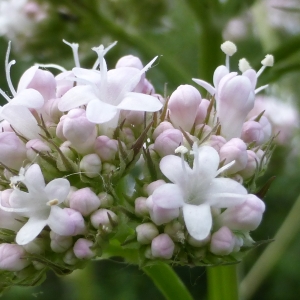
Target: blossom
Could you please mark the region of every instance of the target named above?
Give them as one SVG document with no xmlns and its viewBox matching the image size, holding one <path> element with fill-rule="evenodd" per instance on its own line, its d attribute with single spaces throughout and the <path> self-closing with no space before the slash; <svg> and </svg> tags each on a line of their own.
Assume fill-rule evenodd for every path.
<svg viewBox="0 0 300 300">
<path fill-rule="evenodd" d="M 37 237 L 37 236 L 47 224 L 51 229 L 52 225 L 56 229 L 56 233 L 60 234 L 62 232 L 57 232 L 59 227 L 57 223 L 59 223 L 61 218 L 62 210 L 58 205 L 58 204 L 62 203 L 69 193 L 70 187 L 68 180 L 62 178 L 54 179 L 46 185 L 40 168 L 38 164 L 34 164 L 28 168 L 25 174 L 24 178 L 20 178 L 20 181 L 28 188 L 28 193 L 15 188 L 9 197 L 10 208 L 4 207 L 1 204 L 1 209 L 6 211 L 13 212 L 25 217 L 30 218 L 18 232 L 16 237 L 16 241 L 20 246 L 28 243 Z"/>
<path fill-rule="evenodd" d="M 78 85 L 66 92 L 62 97 L 57 107 L 62 111 L 66 111 L 83 105 L 87 105 L 86 110 L 87 119 L 94 123 L 104 123 L 112 121 L 111 127 L 116 127 L 120 110 L 148 111 L 152 112 L 160 110 L 162 106 L 161 102 L 155 97 L 141 93 L 133 92 L 140 80 L 142 75 L 151 67 L 156 57 L 141 70 L 130 67 L 122 67 L 107 71 L 107 67 L 104 58 L 105 51 L 102 45 L 100 47 L 92 49 L 98 53 L 100 65 L 100 72 L 95 70 L 87 70 L 80 68 L 74 68 L 73 72 L 77 78 L 79 83 L 83 82 L 84 84 Z"/>
<path fill-rule="evenodd" d="M 229 178 L 216 178 L 216 176 L 222 172 L 224 168 L 218 170 L 220 159 L 216 150 L 209 146 L 203 146 L 198 148 L 196 144 L 193 146 L 194 160 L 192 169 L 184 159 L 174 155 L 165 156 L 160 163 L 160 171 L 173 183 L 168 183 L 161 186 L 154 191 L 152 198 L 154 204 L 162 208 L 167 209 L 182 208 L 183 215 L 185 224 L 190 235 L 197 240 L 203 240 L 208 236 L 212 227 L 212 220 L 211 207 L 224 208 L 235 206 L 242 203 L 246 199 L 247 193 L 246 189 L 239 183 Z M 227 168 L 233 164 L 231 163 L 224 167 Z"/>
</svg>

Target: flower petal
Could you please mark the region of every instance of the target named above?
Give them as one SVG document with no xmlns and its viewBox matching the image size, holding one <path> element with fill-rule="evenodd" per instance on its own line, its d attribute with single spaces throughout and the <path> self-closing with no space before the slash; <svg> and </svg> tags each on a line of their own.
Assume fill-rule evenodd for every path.
<svg viewBox="0 0 300 300">
<path fill-rule="evenodd" d="M 190 235 L 197 240 L 202 240 L 206 238 L 209 234 L 212 227 L 212 217 L 211 213 L 210 206 L 206 204 L 202 204 L 198 206 L 196 205 L 185 204 L 183 207 L 183 213 L 185 224 Z"/>
<path fill-rule="evenodd" d="M 138 111 L 146 111 L 153 112 L 157 111 L 161 109 L 163 105 L 162 104 L 158 99 L 158 98 L 148 95 L 140 93 L 131 92 L 127 92 L 124 96 L 123 100 L 119 103 L 117 107 L 120 109 Z"/>
<path fill-rule="evenodd" d="M 97 85 L 100 85 L 101 78 L 101 74 L 99 71 L 95 70 L 91 70 L 82 68 L 77 68 L 77 67 L 72 69 L 73 74 L 78 78 L 88 82 L 91 82 Z"/>
<path fill-rule="evenodd" d="M 212 85 L 207 82 L 203 80 L 193 78 L 192 80 L 199 85 L 205 89 L 209 94 L 214 95 L 216 91 L 216 90 Z"/>
<path fill-rule="evenodd" d="M 92 86 L 88 85 L 83 85 L 85 86 L 76 86 L 72 88 L 64 94 L 58 103 L 58 109 L 61 111 L 69 111 L 69 110 L 86 104 L 90 101 L 91 101 L 98 98 Z"/>
<path fill-rule="evenodd" d="M 117 113 L 118 113 L 118 109 L 114 106 L 103 102 L 97 99 L 98 100 L 93 100 L 89 102 L 86 109 L 86 113 L 87 119 L 91 122 L 96 123 L 98 124 L 107 122 L 114 118 Z"/>
<path fill-rule="evenodd" d="M 42 107 L 44 104 L 44 99 L 40 92 L 36 91 L 38 90 L 30 89 L 27 89 L 23 90 L 14 98 L 9 102 L 9 105 L 18 105 L 25 106 L 25 107 L 37 109 Z"/>
<path fill-rule="evenodd" d="M 57 179 L 55 179 L 48 183 L 46 187 L 45 186 L 45 191 L 49 200 L 52 200 L 57 199 L 59 204 L 60 203 L 63 202 L 67 196 L 70 190 L 70 184 L 68 180 L 67 179 L 59 178 Z"/>
<path fill-rule="evenodd" d="M 25 178 L 23 181 L 23 182 L 26 186 L 28 188 L 29 192 L 32 187 L 38 187 L 37 189 L 42 190 L 45 188 L 45 183 L 43 175 L 39 165 L 37 164 L 33 164 L 26 170 L 25 174 Z M 34 188 L 35 189 L 36 191 L 36 188 Z"/>
<path fill-rule="evenodd" d="M 23 90 L 27 88 L 27 87 L 32 80 L 35 75 L 35 74 L 39 67 L 37 66 L 32 66 L 27 70 L 25 71 L 20 79 L 18 84 L 17 91 L 18 93 Z"/>
<path fill-rule="evenodd" d="M 16 239 L 17 244 L 22 245 L 24 245 L 34 240 L 47 224 L 47 219 L 37 218 L 31 217 L 25 225 L 21 228 L 17 234 Z"/>
<path fill-rule="evenodd" d="M 180 188 L 177 185 L 173 184 L 168 184 L 168 183 L 162 185 L 156 189 L 152 195 L 152 199 L 154 204 L 162 208 L 167 209 L 171 209 L 181 207 L 184 203 L 182 192 Z"/>
</svg>

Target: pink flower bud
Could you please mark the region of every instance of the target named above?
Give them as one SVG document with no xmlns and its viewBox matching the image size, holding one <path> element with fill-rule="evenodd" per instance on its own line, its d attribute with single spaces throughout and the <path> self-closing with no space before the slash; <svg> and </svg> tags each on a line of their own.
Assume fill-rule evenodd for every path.
<svg viewBox="0 0 300 300">
<path fill-rule="evenodd" d="M 149 209 L 148 209 L 146 201 L 147 201 L 147 198 L 143 197 L 139 197 L 135 199 L 135 213 L 136 215 L 141 217 L 149 215 Z"/>
<path fill-rule="evenodd" d="M 98 136 L 95 141 L 94 148 L 95 153 L 100 157 L 101 161 L 111 161 L 115 159 L 115 156 L 118 151 L 118 144 L 117 140 L 111 139 L 108 137 L 104 135 L 100 136 Z"/>
<path fill-rule="evenodd" d="M 141 93 L 143 93 L 149 95 L 153 95 L 155 92 L 155 90 L 152 84 L 145 78 L 143 82 L 143 87 Z"/>
<path fill-rule="evenodd" d="M 211 146 L 219 153 L 222 146 L 226 143 L 226 139 L 223 137 L 219 135 L 211 135 L 211 136 L 209 140 L 209 145 Z"/>
<path fill-rule="evenodd" d="M 84 171 L 84 175 L 90 178 L 94 178 L 100 175 L 101 168 L 102 166 L 101 161 L 98 155 L 96 154 L 87 154 L 89 155 L 85 155 L 80 162 L 80 169 L 83 173 Z"/>
<path fill-rule="evenodd" d="M 29 265 L 30 261 L 24 257 L 27 255 L 23 247 L 16 244 L 1 243 L 0 246 L 0 268 L 1 270 L 12 271 L 19 271 L 23 269 Z"/>
<path fill-rule="evenodd" d="M 122 131 L 122 138 L 124 143 L 127 144 L 132 144 L 134 143 L 136 139 L 134 133 L 130 128 L 126 127 L 124 127 Z"/>
<path fill-rule="evenodd" d="M 261 125 L 263 129 L 264 135 L 264 141 L 262 142 L 266 142 L 271 136 L 272 134 L 272 126 L 270 122 L 267 117 L 263 116 L 262 115 L 259 121 L 259 122 Z"/>
<path fill-rule="evenodd" d="M 196 117 L 195 122 L 196 125 L 201 124 L 203 124 L 207 115 L 207 110 L 210 103 L 210 101 L 206 99 L 202 99 L 202 100 L 199 106 L 198 105 L 197 113 Z"/>
<path fill-rule="evenodd" d="M 95 257 L 96 253 L 90 248 L 93 246 L 93 242 L 89 240 L 83 238 L 79 238 L 75 243 L 73 249 L 75 256 L 80 259 L 90 259 L 94 257 Z"/>
<path fill-rule="evenodd" d="M 114 165 L 110 163 L 104 162 L 102 166 L 102 174 L 112 174 L 116 171 L 117 167 Z"/>
<path fill-rule="evenodd" d="M 20 79 L 17 91 L 19 92 L 25 89 L 29 89 L 30 88 L 34 89 L 40 93 L 43 96 L 44 100 L 48 100 L 54 98 L 55 98 L 56 90 L 56 82 L 54 77 L 53 74 L 48 71 L 39 69 L 35 66 L 34 66 L 25 71 L 24 73 Z"/>
<path fill-rule="evenodd" d="M 181 132 L 177 129 L 168 129 L 161 133 L 156 139 L 154 144 L 154 148 L 161 157 L 171 154 L 175 154 L 175 149 L 183 143 L 183 136 Z"/>
<path fill-rule="evenodd" d="M 264 141 L 264 132 L 262 127 L 260 123 L 255 121 L 250 121 L 252 120 L 245 122 L 243 125 L 241 136 L 242 139 L 247 143 L 256 142 L 257 145 L 259 145 L 263 143 Z"/>
<path fill-rule="evenodd" d="M 173 125 L 177 128 L 181 128 L 186 131 L 190 131 L 196 119 L 197 111 L 201 101 L 201 95 L 197 89 L 190 85 L 181 85 L 173 92 L 169 99 L 168 106 L 170 113 L 170 118 Z"/>
<path fill-rule="evenodd" d="M 51 231 L 50 234 L 51 241 L 50 245 L 52 250 L 57 253 L 62 253 L 66 251 L 71 247 L 73 243 L 73 239 L 72 236 L 64 236 L 54 233 L 56 232 Z"/>
<path fill-rule="evenodd" d="M 158 180 L 157 180 L 153 182 L 152 182 L 146 186 L 144 186 L 144 189 L 149 196 L 153 194 L 154 190 L 161 186 L 162 185 L 166 183 L 164 180 L 160 179 Z"/>
<path fill-rule="evenodd" d="M 33 161 L 37 158 L 38 154 L 38 152 L 44 153 L 47 152 L 51 152 L 51 150 L 49 146 L 42 141 L 38 139 L 32 139 L 34 140 L 30 140 L 26 143 L 27 155 L 28 159 L 32 161 Z"/>
<path fill-rule="evenodd" d="M 72 160 L 75 160 L 76 156 L 76 152 L 75 154 L 73 149 L 72 151 L 72 145 L 70 141 L 66 141 L 62 143 L 59 148 L 60 148 L 61 151 L 64 155 Z"/>
<path fill-rule="evenodd" d="M 157 137 L 166 130 L 169 129 L 174 129 L 173 125 L 170 122 L 164 121 L 160 123 L 155 129 L 153 133 L 153 138 L 155 141 Z"/>
<path fill-rule="evenodd" d="M 162 208 L 154 203 L 153 204 L 152 196 L 148 197 L 146 202 L 148 207 L 151 219 L 157 226 L 167 223 L 171 221 L 179 216 L 179 208 L 174 208 L 168 209 Z"/>
<path fill-rule="evenodd" d="M 92 213 L 94 211 L 99 208 L 100 204 L 100 200 L 96 194 L 89 188 L 82 188 L 72 193 L 72 194 L 69 199 L 69 204 L 70 208 L 71 208 L 78 211 L 79 212 L 85 217 Z"/>
<path fill-rule="evenodd" d="M 128 56 L 124 56 L 119 59 L 116 65 L 116 68 L 125 67 L 131 67 L 136 68 L 140 70 L 144 69 L 143 68 L 143 65 L 141 61 L 138 57 L 131 55 L 126 55 Z"/>
<path fill-rule="evenodd" d="M 0 162 L 12 169 L 19 170 L 23 163 L 26 158 L 26 148 L 24 144 L 18 137 L 14 132 L 0 132 Z"/>
<path fill-rule="evenodd" d="M 255 230 L 259 225 L 262 219 L 262 216 L 265 209 L 265 203 L 256 196 L 251 194 L 249 194 L 246 199 L 243 203 L 237 206 L 228 208 L 219 216 L 217 222 L 223 224 L 233 230 L 247 230 L 245 231 Z"/>
<path fill-rule="evenodd" d="M 118 218 L 116 214 L 110 210 L 106 209 L 100 209 L 96 211 L 89 217 L 94 228 L 99 229 L 100 227 L 107 232 L 111 232 L 113 228 L 113 222 L 117 223 L 118 222 Z"/>
<path fill-rule="evenodd" d="M 247 179 L 251 177 L 255 173 L 257 166 L 258 168 L 259 163 L 259 159 L 255 153 L 256 152 L 250 151 L 252 150 L 247 150 L 247 152 L 248 158 L 246 167 L 238 173 L 245 179 Z"/>
<path fill-rule="evenodd" d="M 0 132 L 14 132 L 9 122 L 5 120 L 2 120 L 0 124 L 0 130 L 1 128 Z"/>
<path fill-rule="evenodd" d="M 150 244 L 153 239 L 160 234 L 157 228 L 154 224 L 149 222 L 150 223 L 144 223 L 137 226 L 136 229 L 137 237 L 137 241 L 141 244 Z"/>
<path fill-rule="evenodd" d="M 229 174 L 233 174 L 245 168 L 247 164 L 248 155 L 247 154 L 247 147 L 246 145 L 241 139 L 237 138 L 233 138 L 228 142 L 221 147 L 220 152 L 220 161 L 223 161 L 225 158 L 225 164 L 227 164 L 233 161 L 235 161 L 235 162 L 226 172 Z"/>
<path fill-rule="evenodd" d="M 114 200 L 113 196 L 105 192 L 102 192 L 97 195 L 100 201 L 100 204 L 101 208 L 107 208 L 112 206 L 114 202 Z"/>
<path fill-rule="evenodd" d="M 175 245 L 171 238 L 166 234 L 165 233 L 159 235 L 152 240 L 151 246 L 151 250 L 153 257 L 158 258 L 167 259 L 171 259 L 171 258 L 173 255 L 175 247 Z"/>
<path fill-rule="evenodd" d="M 143 124 L 144 120 L 145 112 L 139 111 L 131 111 L 123 110 L 125 111 L 121 111 L 120 120 L 124 120 L 125 118 L 125 125 L 132 125 L 137 126 Z"/>
<path fill-rule="evenodd" d="M 74 83 L 72 80 L 68 80 L 68 78 L 74 78 L 74 75 L 72 71 L 66 71 L 59 74 L 55 77 L 57 87 L 56 92 L 56 96 L 57 98 L 61 98 L 65 93 L 73 87 Z"/>
<path fill-rule="evenodd" d="M 212 234 L 210 246 L 210 252 L 211 252 L 216 255 L 227 255 L 231 253 L 232 252 L 235 245 L 235 239 L 233 234 L 230 229 L 224 226 L 219 229 L 219 230 Z"/>
<path fill-rule="evenodd" d="M 87 120 L 85 110 L 83 109 L 71 109 L 68 113 L 64 119 L 63 124 L 63 136 L 72 143 L 72 147 L 73 147 L 80 153 L 89 153 L 93 148 L 97 135 L 97 129 L 95 124 Z"/>
</svg>

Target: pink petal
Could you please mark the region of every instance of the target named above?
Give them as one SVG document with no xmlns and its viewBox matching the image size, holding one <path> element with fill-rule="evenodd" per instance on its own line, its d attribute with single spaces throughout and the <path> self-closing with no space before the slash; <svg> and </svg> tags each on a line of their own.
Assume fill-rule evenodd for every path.
<svg viewBox="0 0 300 300">
<path fill-rule="evenodd" d="M 216 91 L 216 90 L 212 85 L 207 82 L 203 80 L 193 78 L 192 80 L 199 85 L 205 89 L 209 94 L 214 95 Z"/>
<path fill-rule="evenodd" d="M 39 67 L 37 66 L 32 66 L 27 70 L 25 71 L 20 79 L 17 90 L 18 93 L 23 90 L 26 89 L 29 84 L 32 80 L 35 75 L 35 74 Z"/>
<path fill-rule="evenodd" d="M 212 217 L 211 213 L 210 206 L 206 204 L 202 204 L 198 206 L 196 205 L 185 204 L 183 207 L 183 213 L 185 224 L 190 235 L 197 240 L 202 240 L 206 238 L 209 234 L 212 227 Z"/>
<path fill-rule="evenodd" d="M 162 208 L 166 209 L 170 209 L 177 208 L 181 207 L 184 203 L 182 192 L 180 188 L 177 185 L 173 184 L 168 184 L 168 183 L 162 185 L 156 189 L 152 195 L 152 199 L 154 204 Z"/>
</svg>

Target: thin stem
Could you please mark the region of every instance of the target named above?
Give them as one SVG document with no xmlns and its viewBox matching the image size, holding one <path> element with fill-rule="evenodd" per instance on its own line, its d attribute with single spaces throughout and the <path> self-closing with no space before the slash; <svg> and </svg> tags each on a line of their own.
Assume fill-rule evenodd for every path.
<svg viewBox="0 0 300 300">
<path fill-rule="evenodd" d="M 164 263 L 159 263 L 152 266 L 148 266 L 143 268 L 143 270 L 152 280 L 157 287 L 168 300 L 191 300 L 193 299 L 189 292 L 183 283 L 173 269 L 168 265 Z"/>
<path fill-rule="evenodd" d="M 230 266 L 225 266 L 207 267 L 208 285 L 208 300 L 239 300 L 238 292 L 237 265 L 228 265 Z"/>
<path fill-rule="evenodd" d="M 293 239 L 294 239 L 295 235 L 299 233 L 300 225 L 300 220 L 299 216 L 300 212 L 300 195 L 294 204 L 285 220 L 282 225 L 279 229 L 275 236 L 275 241 L 268 246 L 256 262 L 252 268 L 246 276 L 242 282 L 240 286 L 240 292 L 243 299 L 249 299 L 255 292 L 276 264 L 281 256 L 284 254 L 287 248 Z"/>
</svg>

